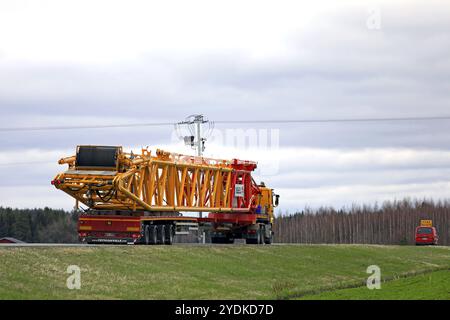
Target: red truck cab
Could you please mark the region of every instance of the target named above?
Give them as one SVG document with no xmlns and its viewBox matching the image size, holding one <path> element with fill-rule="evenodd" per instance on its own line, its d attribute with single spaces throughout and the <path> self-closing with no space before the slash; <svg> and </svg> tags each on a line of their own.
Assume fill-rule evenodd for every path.
<svg viewBox="0 0 450 320">
<path fill-rule="evenodd" d="M 438 237 L 437 232 L 435 227 L 422 226 L 416 227 L 415 238 L 416 245 L 437 245 L 438 241 Z"/>
</svg>

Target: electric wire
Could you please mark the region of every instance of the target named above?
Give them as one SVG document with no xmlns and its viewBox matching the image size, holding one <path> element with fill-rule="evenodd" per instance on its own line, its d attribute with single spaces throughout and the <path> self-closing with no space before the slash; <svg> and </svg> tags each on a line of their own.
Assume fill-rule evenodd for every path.
<svg viewBox="0 0 450 320">
<path fill-rule="evenodd" d="M 314 124 L 327 123 L 346 123 L 369 122 L 396 122 L 419 121 L 437 121 L 450 120 L 450 116 L 431 116 L 423 117 L 395 117 L 373 118 L 346 118 L 324 119 L 286 119 L 254 120 L 224 120 L 214 121 L 214 124 L 280 124 L 284 123 L 287 124 L 310 123 Z M 0 132 L 40 131 L 55 130 L 97 129 L 120 128 L 162 126 L 173 126 L 177 124 L 172 122 L 156 122 L 154 123 L 117 124 L 108 125 L 82 126 L 53 126 L 31 127 L 8 127 L 0 128 Z M 32 162 L 0 163 L 0 167 L 4 167 L 24 165 L 43 164 L 55 164 L 54 162 L 42 161 L 43 162 L 36 161 Z"/>
<path fill-rule="evenodd" d="M 419 121 L 435 121 L 450 120 L 450 116 L 421 116 L 419 117 L 394 117 L 372 118 L 353 118 L 303 119 L 272 119 L 250 120 L 224 120 L 214 121 L 215 124 L 283 124 L 310 123 L 342 123 L 365 122 L 396 122 Z M 0 127 L 0 132 L 11 132 L 34 131 L 74 130 L 85 129 L 100 129 L 123 128 L 144 127 L 173 126 L 178 123 L 173 122 L 157 122 L 153 123 L 137 123 L 101 125 L 69 126 L 50 126 L 28 127 Z"/>
</svg>

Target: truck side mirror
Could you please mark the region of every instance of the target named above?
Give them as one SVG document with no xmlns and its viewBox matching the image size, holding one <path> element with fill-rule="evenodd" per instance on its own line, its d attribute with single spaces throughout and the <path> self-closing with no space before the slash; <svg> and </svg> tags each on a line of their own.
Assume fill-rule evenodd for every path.
<svg viewBox="0 0 450 320">
<path fill-rule="evenodd" d="M 277 207 L 279 205 L 279 201 L 280 195 L 275 195 L 275 201 L 274 206 Z"/>
</svg>

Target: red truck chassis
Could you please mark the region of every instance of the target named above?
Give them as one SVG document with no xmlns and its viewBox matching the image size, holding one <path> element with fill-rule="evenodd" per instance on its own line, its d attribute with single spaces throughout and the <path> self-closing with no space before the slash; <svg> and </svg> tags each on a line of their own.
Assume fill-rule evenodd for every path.
<svg viewBox="0 0 450 320">
<path fill-rule="evenodd" d="M 189 228 L 196 228 L 207 225 L 212 228 L 213 236 L 216 235 L 217 240 L 212 242 L 221 242 L 230 243 L 236 238 L 245 238 L 249 243 L 267 240 L 268 239 L 258 240 L 258 236 L 263 237 L 265 236 L 257 234 L 263 232 L 258 228 L 264 228 L 267 224 L 268 216 L 263 214 L 249 213 L 210 213 L 207 218 L 176 216 L 151 216 L 144 212 L 140 213 L 132 212 L 133 216 L 126 212 L 119 214 L 116 213 L 112 214 L 104 213 L 84 214 L 80 216 L 78 224 L 79 241 L 86 243 L 136 244 L 173 244 L 176 234 L 185 234 L 189 232 Z M 270 231 L 264 238 L 271 238 L 271 228 L 266 233 Z M 228 233 L 226 229 L 224 226 L 228 226 Z"/>
</svg>

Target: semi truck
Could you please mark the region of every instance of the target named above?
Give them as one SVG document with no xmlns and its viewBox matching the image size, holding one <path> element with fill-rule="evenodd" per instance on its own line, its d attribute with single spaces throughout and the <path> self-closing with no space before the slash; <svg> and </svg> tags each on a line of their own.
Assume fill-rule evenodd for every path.
<svg viewBox="0 0 450 320">
<path fill-rule="evenodd" d="M 56 188 L 66 193 L 76 200 L 77 205 L 81 204 L 88 208 L 79 216 L 78 233 L 81 242 L 92 243 L 143 244 L 173 244 L 176 236 L 200 229 L 208 231 L 212 243 L 233 243 L 235 239 L 245 239 L 247 244 L 270 244 L 273 240 L 274 209 L 279 203 L 279 195 L 262 183 L 257 184 L 251 175 L 257 167 L 257 163 L 252 161 L 215 159 L 185 155 L 158 150 L 153 154 L 148 148 L 142 149 L 140 153 L 126 152 L 119 146 L 97 146 L 83 145 L 77 147 L 75 155 L 59 160 L 59 164 L 68 166 L 66 170 L 55 177 L 51 182 Z"/>
</svg>

